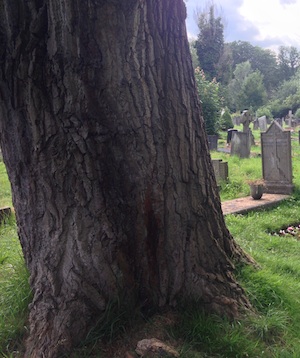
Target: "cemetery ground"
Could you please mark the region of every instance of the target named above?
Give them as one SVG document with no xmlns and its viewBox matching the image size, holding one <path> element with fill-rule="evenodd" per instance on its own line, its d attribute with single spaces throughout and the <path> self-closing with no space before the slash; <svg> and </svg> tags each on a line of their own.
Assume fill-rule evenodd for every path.
<svg viewBox="0 0 300 358">
<path fill-rule="evenodd" d="M 110 358 L 136 357 L 133 353 L 138 341 L 145 338 L 157 338 L 174 347 L 183 358 L 226 357 L 300 357 L 300 233 L 297 228 L 300 222 L 300 148 L 297 129 L 292 135 L 292 154 L 294 191 L 290 198 L 282 202 L 275 207 L 242 215 L 226 215 L 226 224 L 237 242 L 257 261 L 257 267 L 239 266 L 235 270 L 239 281 L 244 288 L 254 308 L 254 312 L 248 312 L 237 321 L 232 322 L 224 318 L 204 313 L 199 305 L 190 306 L 183 303 L 179 312 L 162 312 L 146 318 L 138 311 L 128 314 L 121 301 L 112 303 L 103 319 L 98 326 L 74 353 L 72 357 L 93 357 Z M 28 283 L 28 274 L 25 268 L 17 235 L 15 220 L 12 216 L 0 226 L 0 357 L 22 357 L 22 341 L 26 335 L 27 307 L 30 301 L 30 291 Z M 259 139 L 260 131 L 253 131 L 257 145 L 252 147 L 250 159 L 242 159 L 225 153 L 211 152 L 212 157 L 228 161 L 229 171 L 229 181 L 220 183 L 220 195 L 222 201 L 249 195 L 248 180 L 261 178 L 262 174 Z M 3 163 L 0 162 L 0 190 L 1 206 L 11 206 L 10 188 Z M 226 147 L 225 134 L 219 145 Z"/>
</svg>

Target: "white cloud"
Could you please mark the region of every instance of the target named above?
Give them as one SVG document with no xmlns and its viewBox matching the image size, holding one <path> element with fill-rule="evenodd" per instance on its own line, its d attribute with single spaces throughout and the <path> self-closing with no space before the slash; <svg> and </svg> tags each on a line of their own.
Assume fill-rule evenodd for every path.
<svg viewBox="0 0 300 358">
<path fill-rule="evenodd" d="M 300 9 L 300 0 L 212 0 L 220 11 L 225 24 L 224 36 L 226 42 L 237 41 L 235 40 L 247 41 L 254 45 L 271 49 L 276 52 L 281 45 L 300 47 L 300 27 L 299 23 Z M 196 23 L 194 15 L 196 10 L 204 7 L 210 0 L 187 0 L 186 4 L 188 13 L 187 22 L 187 30 L 189 38 L 197 36 L 199 30 Z"/>
<path fill-rule="evenodd" d="M 250 27 L 254 27 L 259 31 L 255 36 L 256 41 L 263 41 L 276 38 L 283 44 L 290 46 L 299 46 L 300 38 L 299 16 L 300 12 L 300 1 L 298 0 L 289 1 L 285 0 L 285 4 L 282 0 L 244 0 L 242 5 L 239 7 L 238 11 L 245 21 L 244 22 L 244 31 Z"/>
</svg>

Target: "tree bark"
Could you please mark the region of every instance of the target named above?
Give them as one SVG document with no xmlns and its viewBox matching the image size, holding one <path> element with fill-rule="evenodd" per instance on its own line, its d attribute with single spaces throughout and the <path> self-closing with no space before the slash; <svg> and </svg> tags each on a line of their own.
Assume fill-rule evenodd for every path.
<svg viewBox="0 0 300 358">
<path fill-rule="evenodd" d="M 196 91 L 185 26 L 185 8 L 182 0 L 87 0 L 83 1 L 53 0 L 37 0 L 19 1 L 3 0 L 0 4 L 0 92 L 0 129 L 2 150 L 11 183 L 20 239 L 34 295 L 30 310 L 30 335 L 26 344 L 26 357 L 58 357 L 80 342 L 111 300 L 120 297 L 129 304 L 136 303 L 151 307 L 175 306 L 180 299 L 200 299 L 204 306 L 218 313 L 236 316 L 239 308 L 249 304 L 234 277 L 232 259 L 246 257 L 234 241 L 225 225 L 208 149 L 200 106 Z"/>
</svg>

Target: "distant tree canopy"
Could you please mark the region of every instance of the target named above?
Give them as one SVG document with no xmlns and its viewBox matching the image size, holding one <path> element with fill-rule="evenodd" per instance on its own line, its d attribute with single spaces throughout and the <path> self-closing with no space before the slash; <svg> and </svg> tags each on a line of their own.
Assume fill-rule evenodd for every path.
<svg viewBox="0 0 300 358">
<path fill-rule="evenodd" d="M 300 65 L 300 52 L 294 47 L 281 46 L 279 49 L 278 60 L 279 65 L 280 79 L 281 81 L 285 80 L 289 80 L 290 78 L 296 74 L 297 69 L 299 69 Z"/>
<path fill-rule="evenodd" d="M 259 107 L 263 105 L 267 101 L 267 96 L 263 81 L 263 77 L 259 70 L 253 71 L 251 66 L 250 61 L 246 61 L 237 65 L 235 70 L 233 74 L 234 78 L 230 82 L 228 87 L 228 91 L 230 103 L 230 109 L 233 111 L 240 111 L 246 108 L 250 108 L 255 111 Z"/>
<path fill-rule="evenodd" d="M 300 69 L 299 67 L 295 74 L 288 80 L 283 82 L 273 94 L 270 102 L 269 100 L 269 107 L 274 117 L 282 117 L 287 115 L 290 109 L 295 113 L 300 107 Z M 297 115 L 299 115 L 299 110 Z"/>
<path fill-rule="evenodd" d="M 268 91 L 272 91 L 279 83 L 278 69 L 276 54 L 268 49 L 264 49 L 258 46 L 254 46 L 248 42 L 244 41 L 235 41 L 227 44 L 231 52 L 232 58 L 232 68 L 235 69 L 237 65 L 244 62 L 249 61 L 253 70 L 259 70 L 264 77 L 263 81 L 265 86 Z"/>
<path fill-rule="evenodd" d="M 300 92 L 299 88 L 300 78 L 299 74 L 300 64 L 300 51 L 294 46 L 280 46 L 278 54 L 270 50 L 253 45 L 246 41 L 235 41 L 228 43 L 224 43 L 223 31 L 224 27 L 222 17 L 215 17 L 215 5 L 209 5 L 206 11 L 202 11 L 198 16 L 198 23 L 199 31 L 198 38 L 194 43 L 195 50 L 194 55 L 194 68 L 198 66 L 203 70 L 207 80 L 217 79 L 218 85 L 218 96 L 223 98 L 223 104 L 233 111 L 238 111 L 250 107 L 255 111 L 261 107 L 260 111 L 278 117 L 285 116 L 290 109 L 294 113 L 300 106 Z M 198 63 L 195 57 L 196 53 L 198 57 Z M 203 104 L 205 98 L 202 92 Z"/>
</svg>

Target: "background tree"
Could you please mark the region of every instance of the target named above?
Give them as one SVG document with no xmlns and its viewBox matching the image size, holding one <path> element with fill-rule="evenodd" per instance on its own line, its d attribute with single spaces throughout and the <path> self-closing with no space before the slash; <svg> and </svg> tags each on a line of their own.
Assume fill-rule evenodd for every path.
<svg viewBox="0 0 300 358">
<path fill-rule="evenodd" d="M 294 114 L 299 107 L 300 109 L 300 70 L 299 68 L 295 75 L 290 78 L 290 80 L 285 81 L 279 86 L 277 90 L 273 95 L 269 103 L 269 107 L 272 112 L 273 116 L 278 117 L 283 117 L 287 115 L 290 109 Z"/>
<path fill-rule="evenodd" d="M 223 88 L 225 88 L 229 83 L 232 78 L 233 72 L 233 66 L 232 53 L 230 47 L 225 42 L 224 46 L 223 51 L 216 66 L 218 80 Z"/>
<path fill-rule="evenodd" d="M 196 48 L 198 57 L 200 63 L 201 69 L 203 69 L 208 79 L 211 80 L 215 77 L 218 79 L 218 72 L 217 70 L 219 61 L 222 55 L 224 46 L 224 28 L 221 17 L 215 17 L 215 6 L 210 4 L 208 11 L 203 11 L 199 13 L 198 18 L 198 24 L 199 32 L 198 37 L 195 43 Z"/>
<path fill-rule="evenodd" d="M 28 268 L 33 295 L 29 319 L 30 333 L 26 343 L 25 357 L 59 358 L 77 344 L 103 314 L 107 305 L 113 300 L 121 297 L 125 307 L 157 308 L 174 306 L 182 299 L 198 299 L 206 309 L 236 317 L 239 307 L 249 304 L 234 277 L 232 259 L 245 257 L 226 228 L 209 154 L 194 78 L 185 25 L 185 8 L 182 0 L 116 1 L 27 0 L 21 1 L 2 0 L 0 4 L 0 91 L 0 130 L 2 151 L 12 188 L 20 239 Z"/>
<path fill-rule="evenodd" d="M 199 60 L 197 54 L 197 52 L 195 46 L 195 41 L 190 41 L 189 43 L 189 47 L 192 59 L 193 68 L 195 69 L 200 66 Z"/>
<path fill-rule="evenodd" d="M 202 106 L 202 110 L 203 116 L 205 123 L 205 130 L 208 135 L 214 135 L 218 133 L 219 127 L 219 121 L 221 105 L 221 102 L 219 94 L 219 85 L 215 79 L 208 81 L 203 70 L 202 71 L 199 67 L 195 69 L 195 74 L 196 84 L 198 92 Z"/>
<path fill-rule="evenodd" d="M 263 77 L 263 82 L 265 87 L 269 94 L 279 85 L 279 71 L 277 63 L 277 58 L 275 53 L 267 49 L 264 49 L 258 46 L 254 46 L 250 43 L 245 41 L 235 41 L 230 43 L 226 44 L 229 48 L 231 52 L 232 62 L 232 68 L 235 69 L 237 65 L 244 62 L 249 61 L 253 70 L 259 70 Z"/>
<path fill-rule="evenodd" d="M 224 131 L 228 130 L 229 129 L 234 127 L 234 126 L 230 112 L 228 108 L 224 108 L 226 109 L 221 113 L 220 120 L 220 129 Z"/>
<path fill-rule="evenodd" d="M 232 112 L 235 112 L 239 110 L 242 110 L 243 104 L 241 104 L 240 96 L 241 96 L 243 88 L 243 85 L 247 77 L 252 71 L 251 65 L 249 61 L 245 62 L 237 65 L 233 73 L 233 78 L 230 82 L 228 86 L 228 90 L 229 106 Z"/>
<path fill-rule="evenodd" d="M 249 61 L 245 62 L 237 65 L 234 73 L 234 77 L 230 83 L 228 88 L 232 111 L 242 111 L 242 110 L 250 107 L 255 111 L 259 107 L 266 103 L 267 97 L 266 91 L 263 82 L 263 77 L 259 71 L 252 71 L 251 65 Z"/>
<path fill-rule="evenodd" d="M 280 46 L 278 56 L 280 77 L 281 81 L 288 80 L 293 76 L 295 75 L 298 68 L 299 68 L 300 62 L 300 53 L 295 47 L 291 46 L 290 47 L 286 46 Z"/>
<path fill-rule="evenodd" d="M 253 111 L 255 111 L 261 106 L 265 104 L 267 99 L 267 94 L 263 82 L 263 77 L 259 71 L 255 71 L 251 73 L 246 77 L 242 87 L 242 91 L 239 97 L 239 109 L 246 108 L 252 108 Z"/>
</svg>

